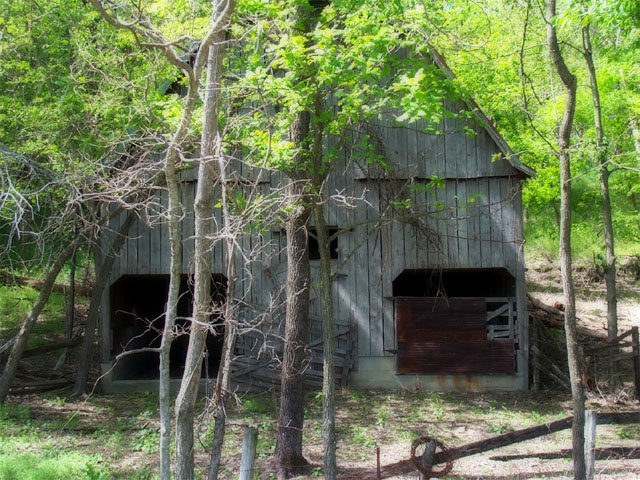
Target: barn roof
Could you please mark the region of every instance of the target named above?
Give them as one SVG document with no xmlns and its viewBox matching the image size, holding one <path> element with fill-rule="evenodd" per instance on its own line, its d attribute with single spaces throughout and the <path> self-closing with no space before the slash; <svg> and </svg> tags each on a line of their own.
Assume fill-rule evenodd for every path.
<svg viewBox="0 0 640 480">
<path fill-rule="evenodd" d="M 535 170 L 521 162 L 518 157 L 498 131 L 496 127 L 484 113 L 476 102 L 472 98 L 468 98 L 467 102 L 478 120 L 484 127 L 487 132 L 499 148 L 508 162 L 516 169 L 528 177 L 532 177 L 536 174 Z M 455 75 L 449 67 L 443 57 L 433 48 L 431 48 L 432 55 L 435 63 L 449 78 L 454 79 Z"/>
</svg>

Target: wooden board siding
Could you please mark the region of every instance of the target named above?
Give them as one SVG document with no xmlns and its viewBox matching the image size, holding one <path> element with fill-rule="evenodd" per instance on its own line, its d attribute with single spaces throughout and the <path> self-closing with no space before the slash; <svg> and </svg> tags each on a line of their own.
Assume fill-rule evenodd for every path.
<svg viewBox="0 0 640 480">
<path fill-rule="evenodd" d="M 347 145 L 325 187 L 326 196 L 339 195 L 353 205 L 345 208 L 343 201 L 328 201 L 326 218 L 343 232 L 338 239 L 339 259 L 331 262 L 337 279 L 334 285 L 336 320 L 352 327 L 355 357 L 388 357 L 410 338 L 400 332 L 393 299 L 393 280 L 405 270 L 450 269 L 466 270 L 504 268 L 517 280 L 517 319 L 525 319 L 524 274 L 522 249 L 521 174 L 503 158 L 497 158 L 498 147 L 487 132 L 476 124 L 465 125 L 476 131 L 475 138 L 462 133 L 463 121 L 447 118 L 439 126 L 444 135 L 424 134 L 425 121 L 414 125 L 401 125 L 391 121 L 379 121 L 370 126 L 382 143 L 386 154 L 395 166 L 391 179 L 380 170 L 357 164 Z M 238 285 L 238 296 L 250 306 L 241 313 L 251 327 L 258 324 L 267 336 L 239 340 L 246 352 L 259 347 L 260 342 L 275 340 L 281 334 L 284 317 L 284 296 L 281 291 L 286 274 L 285 238 L 278 226 L 269 231 L 248 235 L 238 241 L 245 248 L 257 248 L 260 253 L 248 259 L 238 258 L 237 270 L 242 279 Z M 146 215 L 140 216 L 112 272 L 111 284 L 125 274 L 168 274 L 169 265 L 167 225 L 163 215 L 167 204 L 166 191 L 160 189 L 155 207 Z M 404 182 L 412 182 L 419 188 L 402 190 L 403 195 L 412 199 L 417 210 L 433 212 L 420 219 L 439 235 L 440 242 L 429 244 L 414 224 L 399 220 L 381 225 L 379 216 L 388 206 L 389 192 L 399 191 Z M 475 324 L 468 319 L 447 329 L 424 326 L 418 329 L 423 337 L 457 341 L 498 342 L 481 336 L 480 317 Z M 513 362 L 504 361 L 509 346 L 501 342 L 482 345 L 470 344 L 464 347 L 466 362 L 478 363 L 478 369 L 487 371 L 477 356 L 493 363 L 496 358 L 500 372 L 513 371 Z M 185 206 L 185 220 L 182 226 L 184 273 L 190 273 L 193 244 L 193 220 L 192 207 L 196 183 L 185 178 L 181 185 L 181 196 Z M 262 178 L 261 193 L 266 196 L 284 184 L 283 176 L 268 171 Z M 512 359 L 514 344 L 520 357 L 526 356 L 527 326 L 520 320 L 511 350 Z M 212 273 L 223 273 L 224 247 L 219 241 L 211 254 Z M 439 347 L 426 341 L 405 351 L 436 352 Z M 433 175 L 443 178 L 441 189 L 423 189 Z M 123 219 L 118 216 L 110 221 L 108 238 L 112 239 Z M 241 173 L 257 178 L 257 172 L 241 162 Z M 311 306 L 315 318 L 321 313 L 318 299 Z M 318 269 L 313 267 L 312 286 L 319 282 Z M 340 143 L 335 139 L 327 139 L 326 148 L 333 148 Z M 215 223 L 221 225 L 220 209 L 215 210 Z M 441 202 L 444 208 L 436 213 L 435 202 Z M 108 318 L 106 324 L 102 334 L 108 334 Z"/>
</svg>

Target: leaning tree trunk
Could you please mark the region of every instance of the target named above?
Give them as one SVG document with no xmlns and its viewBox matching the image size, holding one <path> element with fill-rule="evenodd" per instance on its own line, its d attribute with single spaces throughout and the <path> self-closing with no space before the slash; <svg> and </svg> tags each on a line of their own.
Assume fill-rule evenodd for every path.
<svg viewBox="0 0 640 480">
<path fill-rule="evenodd" d="M 40 293 L 30 312 L 24 321 L 17 336 L 0 379 L 0 404 L 4 404 L 12 382 L 15 376 L 21 356 L 25 348 L 30 334 L 52 291 L 56 278 L 66 262 L 73 254 L 79 242 L 80 237 L 76 237 L 57 257 L 47 275 L 40 289 Z"/>
<path fill-rule="evenodd" d="M 614 246 L 614 236 L 609 184 L 610 171 L 607 165 L 607 151 L 604 141 L 604 133 L 602 121 L 600 98 L 590 36 L 590 24 L 586 24 L 582 30 L 584 56 L 588 69 L 591 89 L 596 135 L 596 142 L 597 154 L 600 165 L 600 184 L 603 212 L 603 224 L 606 254 L 605 281 L 606 285 L 608 338 L 610 342 L 614 341 L 618 334 L 616 272 L 616 260 Z M 620 383 L 615 361 L 612 360 L 610 365 L 611 385 L 618 387 Z"/>
<path fill-rule="evenodd" d="M 73 396 L 80 396 L 86 394 L 86 389 L 93 350 L 94 336 L 97 324 L 103 292 L 108 281 L 110 272 L 118 253 L 126 241 L 128 233 L 136 218 L 135 212 L 127 212 L 127 216 L 111 245 L 98 272 L 88 311 L 85 332 L 80 352 L 80 360 L 74 389 Z"/>
<path fill-rule="evenodd" d="M 574 413 L 572 433 L 574 476 L 576 480 L 584 480 L 586 473 L 584 451 L 584 411 L 585 397 L 579 363 L 575 297 L 572 275 L 572 261 L 570 241 L 571 237 L 571 201 L 570 142 L 570 136 L 575 112 L 577 81 L 576 77 L 568 70 L 559 47 L 554 21 L 556 14 L 556 0 L 547 0 L 546 8 L 547 24 L 547 41 L 552 62 L 565 87 L 567 96 L 562 119 L 558 134 L 559 159 L 560 164 L 561 208 L 560 243 L 560 254 L 561 272 L 565 302 L 565 329 Z"/>
<path fill-rule="evenodd" d="M 201 140 L 201 157 L 199 165 L 196 195 L 194 206 L 195 217 L 194 278 L 193 320 L 191 325 L 189 343 L 184 373 L 176 402 L 176 480 L 190 480 L 194 478 L 194 436 L 193 425 L 195 405 L 211 311 L 211 250 L 213 245 L 211 236 L 214 207 L 214 194 L 212 186 L 217 179 L 216 171 L 218 156 L 222 154 L 221 141 L 218 126 L 219 104 L 221 96 L 221 83 L 222 65 L 225 49 L 226 27 L 234 11 L 235 0 L 217 1 L 212 14 L 212 23 L 219 25 L 207 53 L 207 74 Z"/>
</svg>

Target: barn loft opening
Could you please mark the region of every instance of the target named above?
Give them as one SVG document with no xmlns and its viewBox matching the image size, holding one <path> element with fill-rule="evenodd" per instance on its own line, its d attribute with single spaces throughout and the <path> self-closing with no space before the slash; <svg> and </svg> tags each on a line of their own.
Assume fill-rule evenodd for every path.
<svg viewBox="0 0 640 480">
<path fill-rule="evenodd" d="M 516 324 L 515 279 L 504 269 L 406 270 L 393 281 L 394 310 L 397 344 L 397 373 L 402 374 L 511 374 L 515 372 L 516 364 L 515 351 L 519 348 L 518 329 Z"/>
<path fill-rule="evenodd" d="M 169 275 L 124 275 L 110 287 L 111 311 L 111 358 L 115 358 L 120 352 L 146 347 L 159 347 L 164 326 L 164 311 L 168 293 Z M 182 275 L 176 325 L 177 331 L 184 333 L 175 338 L 170 351 L 171 377 L 178 378 L 182 377 L 188 344 L 189 318 L 192 313 L 193 294 L 189 275 Z M 118 361 L 112 372 L 113 380 L 130 380 L 157 379 L 159 375 L 159 355 L 153 351 L 125 356 Z M 222 348 L 222 332 L 220 327 L 217 332 L 209 332 L 206 343 L 206 356 L 203 362 L 202 375 L 212 377 L 217 375 Z M 211 294 L 212 304 L 212 324 L 221 324 L 222 314 L 215 312 L 216 307 L 221 307 L 224 303 L 226 287 L 226 279 L 223 275 L 213 274 Z"/>
<path fill-rule="evenodd" d="M 319 246 L 317 238 L 317 232 L 315 228 L 311 227 L 309 230 L 309 260 L 320 260 L 320 255 Z M 337 235 L 338 229 L 335 227 L 327 227 L 327 234 L 330 238 L 334 236 L 330 242 L 330 259 L 338 259 L 338 240 Z"/>
<path fill-rule="evenodd" d="M 393 282 L 393 296 L 428 297 L 508 297 L 515 296 L 515 279 L 505 268 L 491 268 L 489 269 L 442 269 L 404 270 Z"/>
</svg>

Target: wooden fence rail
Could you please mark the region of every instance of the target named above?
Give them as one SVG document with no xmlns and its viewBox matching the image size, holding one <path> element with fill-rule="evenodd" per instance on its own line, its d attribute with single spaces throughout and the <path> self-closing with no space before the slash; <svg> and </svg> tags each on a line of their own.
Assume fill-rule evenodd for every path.
<svg viewBox="0 0 640 480">
<path fill-rule="evenodd" d="M 612 362 L 615 362 L 631 358 L 633 370 L 634 390 L 636 400 L 640 400 L 640 337 L 638 327 L 634 327 L 621 334 L 613 340 L 605 345 L 601 345 L 584 349 L 584 355 L 609 357 Z M 630 352 L 620 352 L 625 348 L 631 348 Z M 626 341 L 627 337 L 631 337 L 631 341 Z"/>
<path fill-rule="evenodd" d="M 524 429 L 496 436 L 483 440 L 438 452 L 432 458 L 432 465 L 442 464 L 449 461 L 488 451 L 571 428 L 573 421 L 573 417 L 567 417 L 553 422 L 537 425 Z M 408 474 L 414 471 L 415 467 L 412 460 L 408 459 L 383 467 L 379 473 L 375 470 L 363 470 L 340 477 L 344 480 L 358 479 L 363 480 L 374 480 Z M 608 424 L 640 424 L 640 410 L 630 412 L 608 412 L 598 413 L 594 412 L 588 415 L 592 420 L 591 428 L 588 429 L 592 436 L 586 439 L 589 445 L 595 445 L 595 424 L 603 425 Z M 590 450 L 587 460 L 593 462 L 595 457 Z"/>
</svg>

